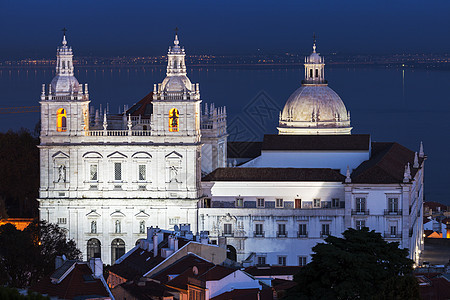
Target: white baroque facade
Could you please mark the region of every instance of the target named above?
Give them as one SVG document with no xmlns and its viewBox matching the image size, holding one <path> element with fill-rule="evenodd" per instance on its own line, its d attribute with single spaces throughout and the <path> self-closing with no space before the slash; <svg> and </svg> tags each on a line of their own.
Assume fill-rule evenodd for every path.
<svg viewBox="0 0 450 300">
<path fill-rule="evenodd" d="M 248 265 L 268 264 L 277 265 L 303 265 L 310 261 L 311 248 L 330 234 L 339 236 L 348 228 L 368 227 L 381 233 L 386 240 L 399 242 L 401 248 L 410 248 L 410 257 L 417 262 L 423 246 L 422 210 L 423 194 L 423 166 L 426 158 L 422 148 L 416 153 L 396 143 L 373 143 L 368 135 L 351 135 L 350 115 L 342 100 L 327 84 L 324 74 L 324 61 L 313 45 L 313 53 L 305 59 L 305 79 L 301 87 L 292 94 L 280 115 L 279 135 L 266 135 L 259 145 L 261 154 L 240 162 L 239 166 L 226 168 L 227 150 L 226 110 L 209 105 L 201 112 L 199 85 L 191 83 L 186 73 L 185 53 L 176 36 L 173 47 L 169 48 L 166 79 L 154 86 L 153 92 L 120 115 L 109 114 L 107 110 L 91 109 L 87 86 L 80 85 L 73 74 L 72 53 L 64 36 L 62 45 L 57 52 L 57 74 L 48 88 L 44 84 L 41 96 L 41 163 L 40 218 L 66 227 L 87 259 L 99 254 L 105 263 L 112 263 L 135 245 L 136 241 L 146 236 L 146 226 L 174 229 L 175 225 L 190 224 L 193 232 L 208 231 L 211 242 L 227 245 L 231 257 Z"/>
<path fill-rule="evenodd" d="M 68 46 L 64 35 L 62 46 L 58 48 L 56 74 L 48 89 L 44 84 L 41 96 L 41 116 L 40 151 L 41 165 L 39 202 L 40 218 L 57 224 L 68 229 L 69 237 L 74 239 L 86 258 L 100 253 L 104 262 L 111 263 L 135 245 L 136 241 L 146 236 L 146 227 L 152 225 L 173 229 L 175 224 L 190 223 L 196 232 L 197 204 L 202 194 L 200 185 L 202 144 L 206 144 L 210 154 L 214 154 L 214 158 L 207 161 L 203 172 L 210 172 L 214 168 L 226 166 L 226 113 L 224 108 L 211 108 L 210 112 L 201 114 L 199 84 L 192 84 L 186 74 L 184 49 L 179 46 L 178 36 L 175 37 L 174 46 L 169 49 L 167 75 L 161 84 L 156 84 L 151 100 L 152 112 L 148 118 L 144 116 L 133 116 L 129 110 L 122 116 L 103 114 L 103 121 L 99 121 L 99 111 L 93 119 L 89 109 L 90 102 L 87 85 L 81 86 L 73 75 L 72 49 Z M 207 141 L 202 141 L 201 126 L 205 127 Z"/>
</svg>

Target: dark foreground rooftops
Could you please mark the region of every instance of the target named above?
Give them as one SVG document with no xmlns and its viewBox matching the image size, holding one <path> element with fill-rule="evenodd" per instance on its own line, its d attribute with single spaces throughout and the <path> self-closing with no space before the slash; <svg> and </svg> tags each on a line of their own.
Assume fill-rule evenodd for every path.
<svg viewBox="0 0 450 300">
<path fill-rule="evenodd" d="M 326 168 L 238 168 L 218 168 L 211 173 L 203 177 L 202 181 L 320 181 L 341 182 L 345 180 L 345 177 L 337 170 Z"/>
<path fill-rule="evenodd" d="M 370 135 L 366 134 L 353 134 L 351 135 L 265 135 L 262 146 L 262 151 L 271 150 L 275 151 L 278 150 L 287 150 L 306 151 L 310 150 L 323 151 L 368 151 L 370 148 Z"/>
</svg>

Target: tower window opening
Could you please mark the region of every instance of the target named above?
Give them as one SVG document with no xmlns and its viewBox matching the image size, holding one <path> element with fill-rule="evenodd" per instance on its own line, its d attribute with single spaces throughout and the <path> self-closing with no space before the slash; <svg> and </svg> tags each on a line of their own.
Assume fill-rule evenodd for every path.
<svg viewBox="0 0 450 300">
<path fill-rule="evenodd" d="M 316 71 L 315 74 L 316 72 L 316 76 L 314 77 L 319 77 L 319 73 L 317 68 L 315 71 Z"/>
<path fill-rule="evenodd" d="M 59 132 L 63 132 L 67 131 L 67 120 L 66 111 L 64 108 L 60 108 L 57 112 L 57 131 Z"/>
<path fill-rule="evenodd" d="M 310 77 L 313 77 L 313 71 L 314 70 L 310 69 Z"/>
<path fill-rule="evenodd" d="M 178 132 L 179 130 L 179 112 L 176 108 L 172 108 L 169 112 L 169 131 L 172 132 Z"/>
</svg>

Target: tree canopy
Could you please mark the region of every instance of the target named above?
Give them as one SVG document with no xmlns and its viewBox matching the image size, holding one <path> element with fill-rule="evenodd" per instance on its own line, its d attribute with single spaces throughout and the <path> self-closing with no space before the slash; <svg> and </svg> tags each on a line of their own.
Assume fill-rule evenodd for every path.
<svg viewBox="0 0 450 300">
<path fill-rule="evenodd" d="M 76 247 L 74 240 L 67 240 L 65 230 L 57 225 L 37 221 L 32 223 L 23 231 L 18 230 L 11 224 L 0 226 L 0 285 L 6 285 L 21 288 L 29 286 L 44 276 L 53 273 L 55 266 L 55 260 L 56 256 L 64 254 L 68 259 L 81 259 L 81 252 Z"/>
<path fill-rule="evenodd" d="M 325 243 L 320 243 L 313 247 L 312 261 L 304 267 L 293 279 L 299 284 L 288 292 L 287 299 L 420 299 L 417 281 L 412 274 L 414 262 L 408 258 L 408 249 L 400 249 L 397 242 L 388 243 L 382 238 L 380 233 L 363 228 L 362 230 L 348 229 L 343 234 L 343 238 L 329 236 L 325 239 Z"/>
</svg>

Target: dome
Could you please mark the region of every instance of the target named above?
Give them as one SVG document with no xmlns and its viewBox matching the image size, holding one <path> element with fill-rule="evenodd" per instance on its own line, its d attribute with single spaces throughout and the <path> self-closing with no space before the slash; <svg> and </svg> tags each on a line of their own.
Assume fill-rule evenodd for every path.
<svg viewBox="0 0 450 300">
<path fill-rule="evenodd" d="M 310 122 L 314 119 L 319 122 L 335 122 L 336 119 L 347 120 L 347 111 L 343 102 L 336 92 L 327 86 L 328 85 L 304 85 L 295 91 L 289 98 L 286 103 L 282 112 L 281 120 L 288 120 L 292 122 Z"/>
<path fill-rule="evenodd" d="M 163 91 L 174 92 L 181 92 L 185 90 L 192 91 L 192 86 L 191 82 L 188 77 L 184 75 L 179 75 L 181 76 L 168 76 L 163 80 L 162 85 L 161 87 Z"/>
<path fill-rule="evenodd" d="M 63 75 L 56 75 L 53 79 L 51 83 L 51 91 L 57 94 L 70 94 L 71 92 L 76 93 L 78 93 L 79 89 L 80 89 L 78 80 L 72 75 L 67 76 Z"/>
</svg>

